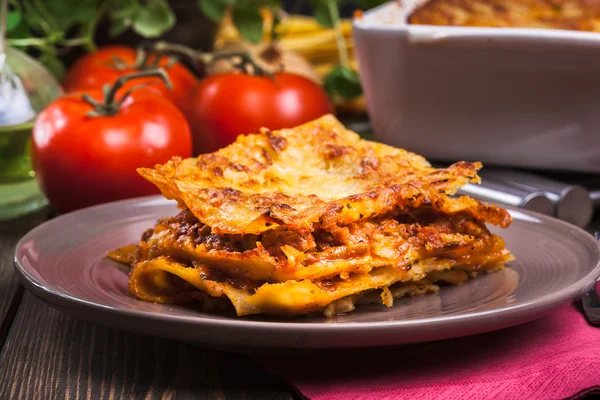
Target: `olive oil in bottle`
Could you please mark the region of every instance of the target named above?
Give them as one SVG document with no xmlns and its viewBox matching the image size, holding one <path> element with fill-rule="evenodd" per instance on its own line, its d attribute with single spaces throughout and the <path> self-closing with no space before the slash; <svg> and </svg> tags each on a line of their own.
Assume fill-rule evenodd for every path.
<svg viewBox="0 0 600 400">
<path fill-rule="evenodd" d="M 47 202 L 36 181 L 30 158 L 31 135 L 37 114 L 49 103 L 62 94 L 62 89 L 54 77 L 37 61 L 25 53 L 6 45 L 5 34 L 7 7 L 7 0 L 0 0 L 0 221 L 6 221 L 38 210 L 45 206 Z"/>
</svg>

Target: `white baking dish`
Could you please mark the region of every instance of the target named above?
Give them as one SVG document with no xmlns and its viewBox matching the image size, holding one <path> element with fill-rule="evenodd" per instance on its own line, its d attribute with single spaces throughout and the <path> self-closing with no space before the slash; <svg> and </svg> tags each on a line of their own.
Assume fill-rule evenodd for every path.
<svg viewBox="0 0 600 400">
<path fill-rule="evenodd" d="M 429 158 L 442 161 L 478 160 L 488 165 L 504 165 L 543 169 L 554 169 L 600 173 L 600 33 L 545 29 L 494 28 L 409 25 L 406 21 L 413 9 L 423 1 L 408 0 L 402 3 L 395 1 L 366 12 L 362 19 L 353 21 L 353 36 L 369 113 L 377 139 L 424 155 Z"/>
</svg>

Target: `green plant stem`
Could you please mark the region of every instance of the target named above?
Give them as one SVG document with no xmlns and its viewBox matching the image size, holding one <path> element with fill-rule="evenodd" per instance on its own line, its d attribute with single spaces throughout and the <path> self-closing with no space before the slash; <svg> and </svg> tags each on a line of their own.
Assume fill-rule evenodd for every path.
<svg viewBox="0 0 600 400">
<path fill-rule="evenodd" d="M 5 42 L 10 45 L 24 47 L 29 46 L 42 47 L 46 47 L 52 44 L 57 44 L 62 46 L 71 47 L 75 46 L 84 45 L 90 42 L 91 38 L 87 36 L 80 37 L 71 39 L 62 39 L 54 40 L 50 37 L 40 38 L 9 39 Z"/>
<path fill-rule="evenodd" d="M 85 46 L 91 44 L 93 47 L 93 41 L 91 36 L 86 34 L 86 35 L 80 37 L 69 39 L 54 39 L 51 37 L 35 38 L 13 39 L 6 39 L 6 42 L 8 45 L 24 47 L 30 46 L 39 47 L 47 47 L 54 44 L 67 47 L 71 47 L 83 45 Z"/>
<path fill-rule="evenodd" d="M 60 44 L 64 46 L 75 46 L 84 45 L 91 41 L 89 36 L 84 36 L 80 37 L 71 39 L 67 39 L 59 41 Z"/>
<path fill-rule="evenodd" d="M 210 65 L 220 59 L 230 59 L 234 57 L 242 58 L 239 66 L 245 71 L 244 67 L 248 65 L 252 66 L 256 75 L 262 75 L 272 77 L 272 74 L 268 71 L 264 70 L 258 65 L 249 52 L 243 51 L 220 51 L 211 53 L 199 52 L 183 45 L 161 41 L 154 43 L 151 47 L 152 50 L 159 54 L 169 54 L 178 57 L 184 57 L 193 62 L 197 65 L 206 66 Z"/>
<path fill-rule="evenodd" d="M 85 49 L 89 52 L 93 52 L 97 50 L 97 46 L 96 45 L 93 41 L 92 39 L 84 44 Z"/>
<path fill-rule="evenodd" d="M 340 60 L 340 64 L 344 67 L 349 68 L 349 58 L 344 37 L 341 28 L 339 12 L 335 0 L 327 0 L 328 8 L 333 25 L 334 29 L 338 52 Z"/>
<path fill-rule="evenodd" d="M 1 68 L 4 61 L 3 57 L 5 51 L 5 42 L 7 22 L 8 4 L 8 0 L 0 0 L 0 57 L 2 57 L 0 61 L 0 66 Z"/>
<path fill-rule="evenodd" d="M 55 31 L 52 26 L 48 19 L 49 14 L 45 6 L 41 1 L 34 0 L 32 5 L 35 9 L 39 16 L 38 22 L 40 27 L 42 28 L 47 35 L 51 35 Z"/>
<path fill-rule="evenodd" d="M 160 69 L 150 70 L 143 71 L 127 75 L 121 76 L 114 84 L 107 93 L 105 100 L 105 105 L 110 106 L 114 104 L 116 95 L 119 89 L 128 82 L 132 80 L 147 77 L 157 77 L 163 80 L 168 89 L 172 89 L 172 85 L 170 80 L 167 74 L 161 67 Z"/>
<path fill-rule="evenodd" d="M 152 77 L 158 77 L 163 81 L 169 90 L 173 88 L 170 80 L 164 69 L 158 67 L 158 69 L 142 71 L 122 76 L 111 86 L 105 85 L 103 89 L 104 94 L 104 98 L 102 103 L 95 100 L 88 94 L 83 94 L 82 99 L 90 104 L 94 109 L 87 114 L 88 117 L 111 116 L 117 114 L 121 105 L 136 87 L 130 88 L 117 102 L 116 99 L 117 92 L 129 81 L 141 78 Z"/>
<path fill-rule="evenodd" d="M 88 41 L 84 45 L 86 49 L 91 52 L 96 51 L 97 47 L 93 39 L 95 34 L 98 23 L 109 9 L 112 4 L 112 0 L 107 0 L 103 2 L 99 8 L 95 18 L 91 21 L 87 29 L 87 33 Z"/>
<path fill-rule="evenodd" d="M 196 63 L 204 64 L 208 61 L 206 53 L 201 53 L 194 50 L 186 46 L 174 43 L 160 41 L 148 46 L 157 53 L 162 54 L 172 54 L 177 56 L 181 56 L 185 57 L 189 60 Z"/>
<path fill-rule="evenodd" d="M 23 47 L 28 46 L 45 47 L 50 43 L 49 38 L 26 38 L 22 39 L 6 39 L 6 44 L 13 46 L 19 46 Z"/>
<path fill-rule="evenodd" d="M 58 37 L 49 24 L 45 21 L 39 21 L 44 24 L 41 28 L 46 32 L 47 36 L 43 37 L 37 37 L 13 39 L 6 39 L 6 44 L 14 46 L 25 47 L 32 47 L 47 48 L 55 46 L 71 47 L 84 46 L 89 51 L 96 51 L 96 46 L 93 39 L 99 21 L 109 8 L 113 0 L 106 0 L 101 5 L 95 17 L 82 31 L 78 37 L 67 39 Z M 37 11 L 40 12 L 38 1 L 36 1 Z"/>
</svg>

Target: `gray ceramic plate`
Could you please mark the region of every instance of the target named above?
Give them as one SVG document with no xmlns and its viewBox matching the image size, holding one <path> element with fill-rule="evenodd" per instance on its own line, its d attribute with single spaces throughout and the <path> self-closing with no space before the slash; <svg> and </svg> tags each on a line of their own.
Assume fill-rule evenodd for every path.
<svg viewBox="0 0 600 400">
<path fill-rule="evenodd" d="M 479 333 L 511 326 L 535 319 L 580 296 L 591 288 L 600 274 L 600 246 L 590 234 L 558 220 L 536 214 L 511 211 L 515 220 L 512 226 L 501 233 L 517 258 L 504 271 L 479 278 L 457 287 L 443 287 L 438 294 L 398 300 L 392 308 L 375 305 L 363 306 L 350 314 L 331 319 L 319 317 L 287 321 L 262 318 L 239 318 L 205 314 L 186 307 L 155 304 L 137 300 L 130 295 L 127 288 L 127 269 L 107 259 L 106 252 L 125 244 L 137 242 L 142 232 L 153 225 L 156 219 L 178 212 L 174 204 L 158 196 L 118 202 L 90 208 L 64 215 L 44 223 L 24 236 L 17 246 L 15 264 L 24 285 L 35 295 L 56 307 L 83 319 L 129 331 L 222 348 L 336 348 L 385 346 L 429 341 Z"/>
</svg>

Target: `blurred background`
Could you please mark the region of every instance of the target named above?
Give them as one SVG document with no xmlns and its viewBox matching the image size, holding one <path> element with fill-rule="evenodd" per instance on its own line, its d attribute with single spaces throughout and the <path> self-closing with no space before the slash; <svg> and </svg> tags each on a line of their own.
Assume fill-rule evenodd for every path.
<svg viewBox="0 0 600 400">
<path fill-rule="evenodd" d="M 307 61 L 311 68 L 302 71 L 324 83 L 333 69 L 341 63 L 340 54 L 347 53 L 344 67 L 357 71 L 351 36 L 351 16 L 357 9 L 368 10 L 385 2 L 380 0 L 333 1 L 338 14 L 333 22 L 327 1 L 291 0 L 282 1 L 178 0 L 80 0 L 9 0 L 7 44 L 28 53 L 43 64 L 60 81 L 71 64 L 85 53 L 109 44 L 122 44 L 135 47 L 145 40 L 164 40 L 204 51 L 217 50 L 240 43 L 250 46 L 273 41 L 302 60 L 285 67 L 302 69 Z M 336 105 L 343 114 L 364 115 L 366 110 L 362 96 L 356 88 L 336 93 Z M 334 24 L 343 34 L 342 43 L 336 39 Z"/>
<path fill-rule="evenodd" d="M 166 41 L 203 53 L 233 50 L 249 52 L 267 69 L 283 68 L 287 71 L 305 76 L 326 91 L 332 102 L 335 114 L 368 130 L 368 119 L 351 38 L 351 16 L 358 9 L 367 10 L 384 2 L 376 0 L 340 1 L 271 1 L 193 0 L 2 0 L 0 41 L 2 52 L 2 82 L 0 103 L 0 220 L 11 219 L 46 207 L 49 201 L 39 188 L 40 175 L 36 181 L 30 155 L 31 135 L 36 117 L 49 103 L 70 91 L 96 89 L 90 85 L 78 85 L 93 72 L 74 67 L 75 63 L 107 47 L 121 45 L 136 51 L 143 43 Z M 228 60 L 217 61 L 209 71 L 204 64 L 182 57 L 178 60 L 199 79 L 207 75 L 232 70 Z M 148 66 L 127 68 L 122 74 L 143 70 Z M 129 197 L 125 193 L 115 197 Z M 115 79 L 119 74 L 108 75 Z"/>
<path fill-rule="evenodd" d="M 146 71 L 162 65 L 173 82 L 173 91 L 159 91 L 164 97 L 179 96 L 174 102 L 185 118 L 194 141 L 192 154 L 170 154 L 184 156 L 213 151 L 232 142 L 237 134 L 255 132 L 259 125 L 277 129 L 296 125 L 328 112 L 335 114 L 346 126 L 368 139 L 382 140 L 374 131 L 364 92 L 353 36 L 352 20 L 385 3 L 378 0 L 0 0 L 0 220 L 10 220 L 49 207 L 57 213 L 101 202 L 153 193 L 141 191 L 94 192 L 90 199 L 64 208 L 52 192 L 87 192 L 88 188 L 77 186 L 76 181 L 94 182 L 94 188 L 103 186 L 100 178 L 80 172 L 75 176 L 64 171 L 73 167 L 59 164 L 82 149 L 67 146 L 50 155 L 41 142 L 33 145 L 42 160 L 49 159 L 55 164 L 39 162 L 37 169 L 31 161 L 32 138 L 70 133 L 49 132 L 47 123 L 43 128 L 34 126 L 38 117 L 61 97 L 74 92 L 85 93 L 113 85 L 120 76 Z M 598 174 L 515 168 L 505 172 L 487 167 L 482 186 L 467 185 L 461 192 L 500 204 L 524 208 L 558 217 L 580 226 L 587 226 L 592 219 L 594 207 L 600 202 Z M 208 77 L 236 74 L 278 76 L 282 71 L 301 76 L 311 83 L 289 83 L 277 90 L 291 89 L 298 96 L 288 120 L 249 118 L 249 110 L 266 108 L 265 104 L 234 105 L 231 99 L 244 96 L 250 85 L 227 91 L 223 87 L 230 83 L 217 82 Z M 97 114 L 112 116 L 115 104 L 102 104 L 106 97 L 99 96 L 90 106 Z M 205 101 L 208 84 L 217 85 L 223 92 L 222 99 L 207 106 Z M 122 159 L 112 153 L 110 163 L 122 167 L 131 153 L 122 150 Z M 152 166 L 158 159 L 135 159 L 138 166 Z M 432 159 L 437 167 L 456 160 Z M 275 113 L 287 116 L 288 104 Z M 387 76 L 392 91 L 396 76 Z M 231 128 L 230 120 L 247 121 Z M 267 94 L 273 102 L 278 102 L 276 92 Z M 106 172 L 106 183 L 118 180 Z M 123 179 L 122 188 L 135 187 Z M 252 62 L 245 62 L 241 54 L 249 55 Z M 160 52 L 155 43 L 167 43 Z M 52 112 L 56 114 L 64 105 L 58 104 Z"/>
</svg>

